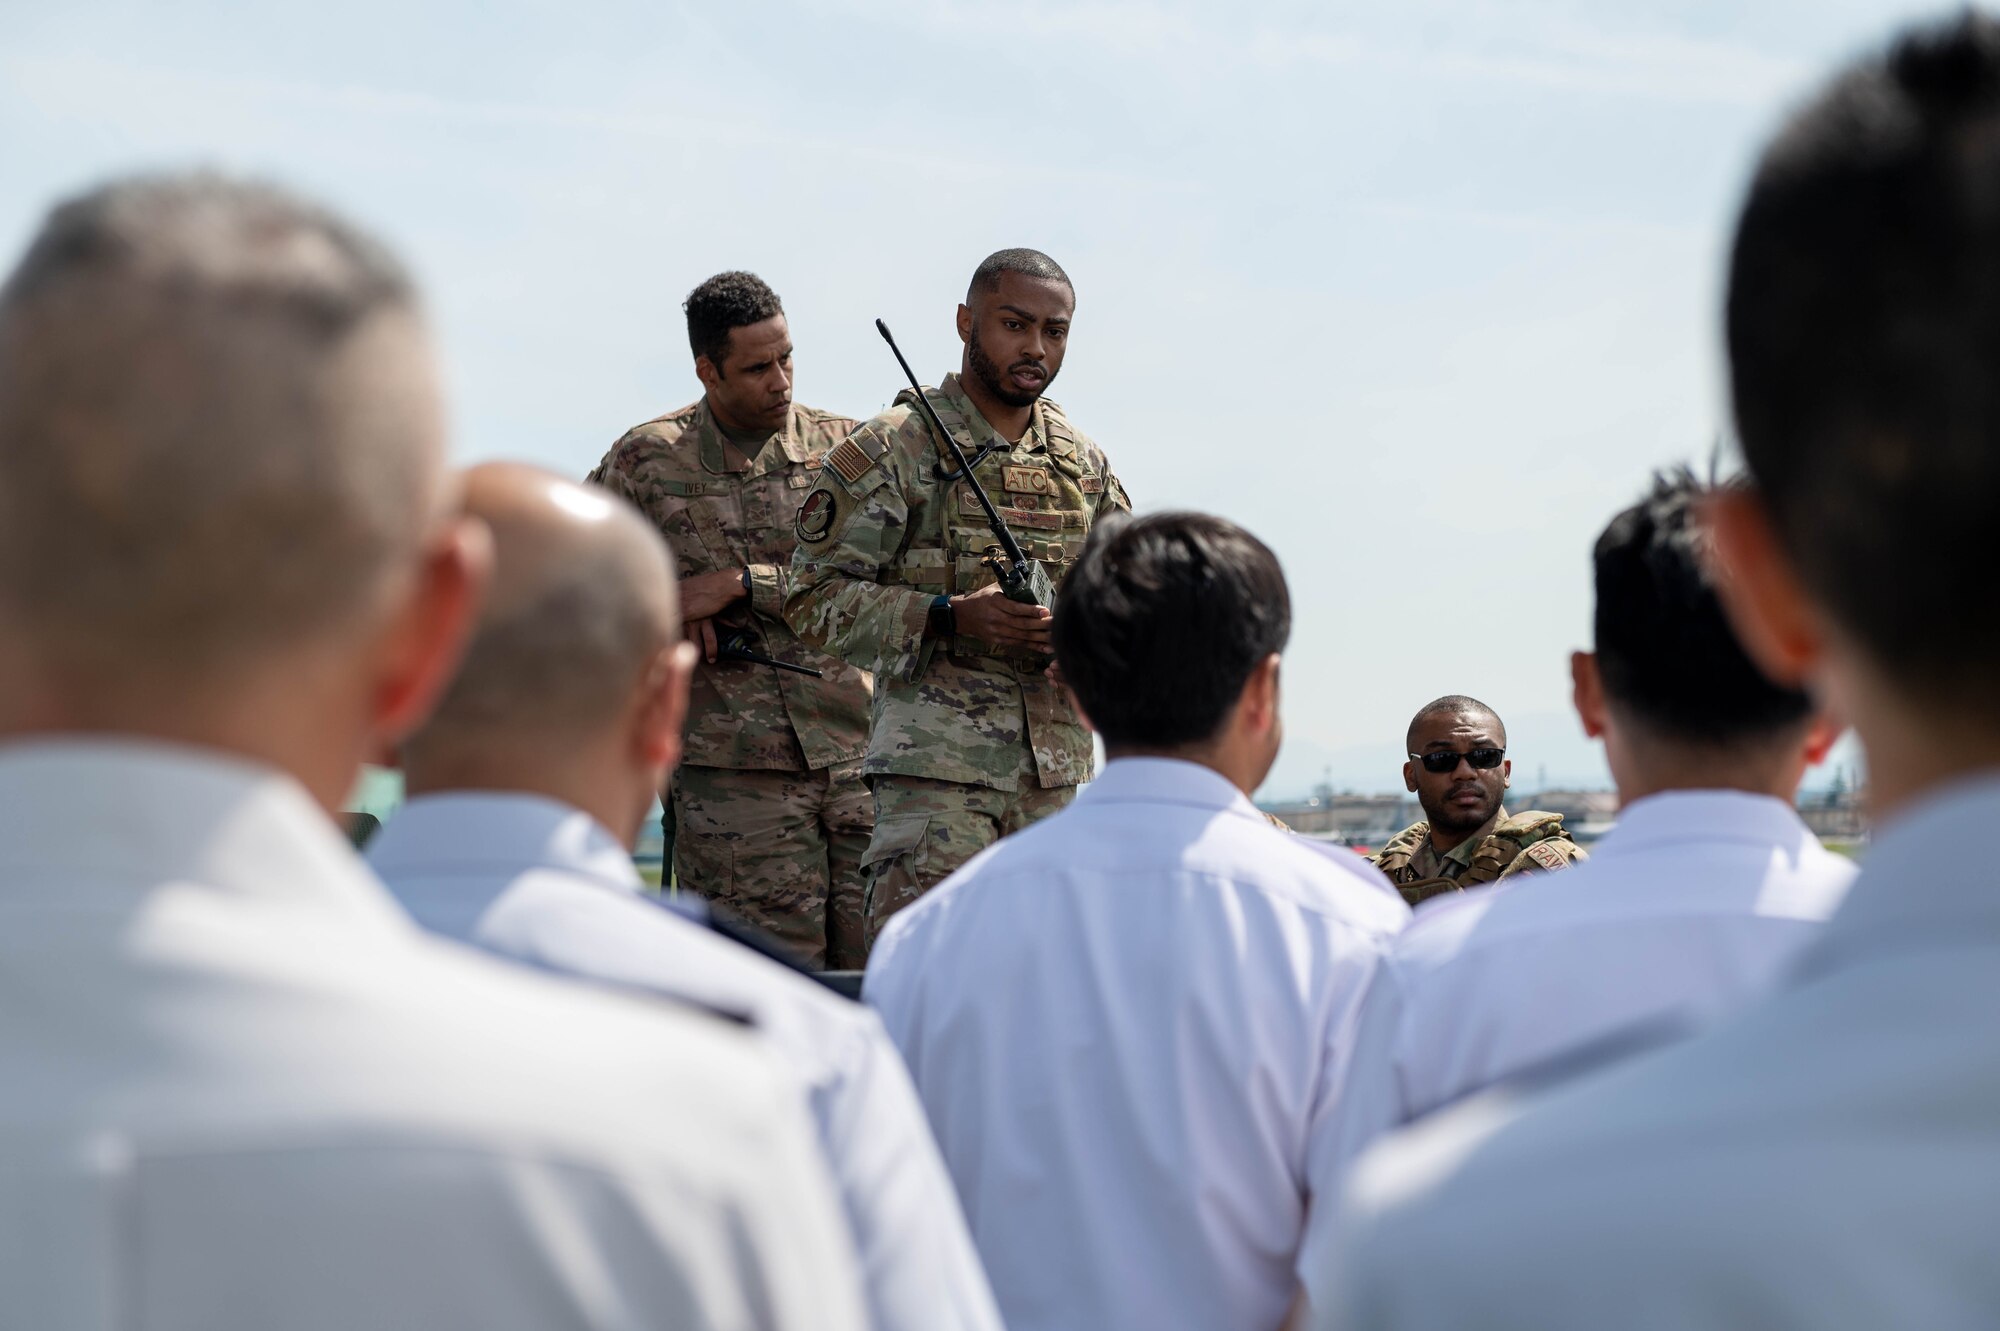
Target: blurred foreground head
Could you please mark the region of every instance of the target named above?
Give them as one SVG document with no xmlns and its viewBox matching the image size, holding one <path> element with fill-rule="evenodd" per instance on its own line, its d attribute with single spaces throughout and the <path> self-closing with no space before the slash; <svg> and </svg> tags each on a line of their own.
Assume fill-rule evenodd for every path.
<svg viewBox="0 0 2000 1331">
<path fill-rule="evenodd" d="M 445 519 L 441 410 L 433 359 L 408 275 L 381 245 L 323 209 L 268 186 L 195 173 L 118 181 L 56 207 L 0 293 L 0 733 L 102 731 L 148 735 L 240 751 L 295 773 L 327 804 L 340 800 L 369 741 L 396 734 L 421 713 L 451 662 L 478 578 L 478 537 Z"/>
<path fill-rule="evenodd" d="M 1963 741 L 2000 732 L 2000 708 L 1989 685 L 2000 662 L 2000 615 L 1991 614 L 1990 533 L 2000 527 L 2000 169 L 2000 24 L 1970 12 L 1912 33 L 1840 76 L 1784 128 L 1762 158 L 1743 210 L 1733 251 L 1727 303 L 1728 342 L 1738 429 L 1757 495 L 1717 499 L 1718 539 L 1735 575 L 1723 588 L 1747 644 L 1775 679 L 1812 681 L 1868 740 L 1876 794 L 1889 802 L 1952 769 L 1991 764 L 1988 746 Z M 1911 770 L 1902 776 L 1892 748 L 1910 750 Z"/>
<path fill-rule="evenodd" d="M 1817 716 L 1805 692 L 1772 682 L 1748 656 L 1729 623 L 1716 591 L 1710 532 L 1699 511 L 1708 491 L 1685 469 L 1657 477 L 1647 497 L 1613 517 L 1594 547 L 1594 651 L 1572 654 L 1575 705 L 1587 734 L 1604 741 L 1608 763 L 1627 801 L 1665 788 L 1742 788 L 1791 798 L 1807 766 L 1824 758 L 1839 728 Z"/>
<path fill-rule="evenodd" d="M 1278 706 L 1279 657 L 1290 636 L 1290 602 L 1284 575 L 1271 549 L 1228 520 L 1199 513 L 1169 512 L 1142 517 L 1106 519 L 1093 529 L 1084 552 L 1061 586 L 1053 622 L 1053 642 L 1065 684 L 1111 756 L 1173 755 L 1213 766 L 1249 793 L 1267 776 L 1283 738 Z"/>
<path fill-rule="evenodd" d="M 623 500 L 593 485 L 580 485 L 531 466 L 493 462 L 466 473 L 463 509 L 491 533 L 495 558 L 491 584 L 459 672 L 428 721 L 402 748 L 411 794 L 473 789 L 535 793 L 581 808 L 629 843 L 679 755 L 694 649 L 681 644 L 672 557 L 659 533 Z"/>
</svg>

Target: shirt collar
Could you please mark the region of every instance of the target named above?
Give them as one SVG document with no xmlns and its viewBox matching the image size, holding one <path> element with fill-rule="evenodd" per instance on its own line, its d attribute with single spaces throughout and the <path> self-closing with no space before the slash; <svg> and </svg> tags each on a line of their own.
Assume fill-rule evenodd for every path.
<svg viewBox="0 0 2000 1331">
<path fill-rule="evenodd" d="M 1234 810 L 1260 822 L 1266 821 L 1240 789 L 1213 769 L 1191 761 L 1154 757 L 1129 757 L 1110 760 L 1097 778 L 1080 788 L 1076 801 L 1097 804 L 1128 803 L 1170 804 L 1215 810 Z"/>
<path fill-rule="evenodd" d="M 749 454 L 747 463 L 741 467 L 730 467 L 730 448 L 742 454 L 745 447 L 729 439 L 714 416 L 709 400 L 704 393 L 698 408 L 694 425 L 697 452 L 705 470 L 718 475 L 758 476 L 778 469 L 783 461 L 804 462 L 808 457 L 798 425 L 798 409 L 795 402 L 788 412 L 784 428 L 768 437 Z"/>
<path fill-rule="evenodd" d="M 329 818 L 294 779 L 273 769 L 221 751 L 128 737 L 64 737 L 0 743 L 0 899 L 55 897 L 135 908 L 163 884 L 205 884 L 236 896 L 308 906 L 353 927 L 405 931 L 411 927 Z"/>
<path fill-rule="evenodd" d="M 1506 822 L 1509 816 L 1503 804 L 1495 814 L 1490 825 L 1483 830 L 1460 841 L 1450 851 L 1438 851 L 1430 833 L 1426 833 L 1422 848 L 1429 851 L 1432 858 L 1436 860 L 1440 869 L 1446 864 L 1454 864 L 1462 871 L 1470 868 L 1475 854 L 1478 849 L 1497 827 Z"/>
<path fill-rule="evenodd" d="M 447 872 L 479 874 L 503 882 L 529 869 L 542 868 L 584 877 L 621 890 L 638 891 L 643 886 L 626 845 L 587 813 L 563 802 L 531 793 L 494 791 L 455 791 L 415 796 L 393 815 L 369 843 L 367 859 L 389 880 Z"/>
<path fill-rule="evenodd" d="M 1991 875 L 1966 866 L 1966 848 L 2000 822 L 2000 773 L 1989 773 L 1945 786 L 1886 823 L 1872 839 L 1854 886 L 1801 966 L 1804 975 L 1822 973 L 1898 951 L 1975 943 L 1989 945 L 2000 940 L 2000 893 L 1995 893 Z"/>
<path fill-rule="evenodd" d="M 938 391 L 948 405 L 959 413 L 966 421 L 974 451 L 991 442 L 997 442 L 1002 449 L 1015 448 L 1025 452 L 1044 451 L 1048 445 L 1043 425 L 1043 411 L 1039 401 L 1031 412 L 1028 431 L 1017 444 L 1003 439 L 973 403 L 964 390 L 961 377 L 954 371 L 943 378 Z"/>
<path fill-rule="evenodd" d="M 1814 836 L 1790 804 L 1773 796 L 1729 789 L 1670 790 L 1642 797 L 1621 809 L 1615 826 L 1592 847 L 1592 859 L 1665 843 L 1736 841 L 1797 848 Z"/>
</svg>

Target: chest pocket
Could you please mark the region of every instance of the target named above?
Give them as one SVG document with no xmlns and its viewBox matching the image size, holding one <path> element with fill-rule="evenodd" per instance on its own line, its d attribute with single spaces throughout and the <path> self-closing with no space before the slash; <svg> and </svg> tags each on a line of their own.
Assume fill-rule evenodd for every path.
<svg viewBox="0 0 2000 1331">
<path fill-rule="evenodd" d="M 725 478 L 707 478 L 699 480 L 668 479 L 652 481 L 653 494 L 649 509 L 673 549 L 682 577 L 728 567 L 739 561 L 728 533 L 742 529 L 742 508 L 732 484 Z"/>
<path fill-rule="evenodd" d="M 1059 579 L 1062 571 L 1080 554 L 1092 511 L 1075 477 L 1039 454 L 989 459 L 975 470 L 983 486 L 1027 555 L 1047 565 L 1052 577 Z M 998 544 L 970 485 L 955 484 L 950 505 L 950 543 L 959 590 L 972 590 L 994 580 L 983 561 L 989 548 Z"/>
<path fill-rule="evenodd" d="M 817 477 L 817 468 L 797 465 L 746 480 L 743 484 L 743 531 L 750 563 L 788 564 L 796 541 L 794 521 L 800 503 Z"/>
</svg>

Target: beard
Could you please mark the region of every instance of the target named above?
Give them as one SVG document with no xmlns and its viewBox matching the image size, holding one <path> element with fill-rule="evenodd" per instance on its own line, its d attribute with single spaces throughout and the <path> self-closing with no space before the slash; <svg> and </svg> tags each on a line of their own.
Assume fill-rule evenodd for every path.
<svg viewBox="0 0 2000 1331">
<path fill-rule="evenodd" d="M 1473 809 L 1463 810 L 1448 802 L 1455 791 L 1446 791 L 1440 807 L 1434 810 L 1426 804 L 1424 810 L 1433 828 L 1457 835 L 1469 834 L 1481 828 L 1498 811 L 1499 801 L 1496 797 Z"/>
<path fill-rule="evenodd" d="M 988 393 L 1007 406 L 1016 408 L 1032 406 L 1053 381 L 1056 375 L 1039 363 L 1023 362 L 1034 365 L 1046 375 L 1039 388 L 1032 392 L 1024 393 L 1006 382 L 1003 371 L 986 352 L 982 345 L 975 325 L 972 330 L 968 345 L 968 362 L 971 369 Z"/>
</svg>

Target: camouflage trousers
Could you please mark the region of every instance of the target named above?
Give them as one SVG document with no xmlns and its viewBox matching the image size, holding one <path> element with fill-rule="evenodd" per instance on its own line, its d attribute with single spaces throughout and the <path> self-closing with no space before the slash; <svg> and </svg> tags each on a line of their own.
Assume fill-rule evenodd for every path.
<svg viewBox="0 0 2000 1331">
<path fill-rule="evenodd" d="M 867 940 L 870 947 L 887 920 L 994 842 L 1066 807 L 1075 797 L 1075 786 L 1041 788 L 1029 773 L 1017 792 L 896 774 L 875 775 L 868 779 L 874 795 L 875 829 L 863 861 L 867 919 Z"/>
<path fill-rule="evenodd" d="M 872 800 L 854 763 L 815 771 L 735 770 L 684 765 L 676 772 L 670 797 L 677 824 L 673 866 L 680 886 L 700 894 L 773 937 L 812 967 L 859 969 L 866 957 L 861 867 L 873 821 Z"/>
</svg>

